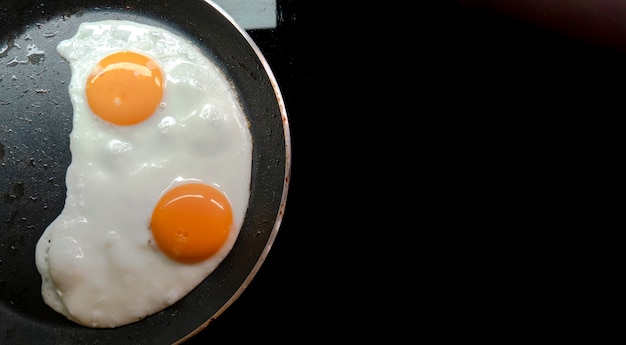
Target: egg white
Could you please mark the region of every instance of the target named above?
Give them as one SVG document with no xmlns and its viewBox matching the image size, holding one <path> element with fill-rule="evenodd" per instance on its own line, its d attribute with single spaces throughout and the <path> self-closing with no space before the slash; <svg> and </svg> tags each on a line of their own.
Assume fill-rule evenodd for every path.
<svg viewBox="0 0 626 345">
<path fill-rule="evenodd" d="M 228 254 L 234 245 L 244 218 L 249 199 L 252 157 L 252 140 L 247 120 L 232 86 L 218 66 L 187 40 L 164 29 L 130 21 L 108 20 L 82 23 L 74 36 L 60 43 L 56 49 L 70 64 L 72 77 L 68 88 L 73 108 L 73 126 L 70 136 L 71 163 L 67 170 L 66 179 L 67 192 L 63 211 L 44 231 L 36 246 L 36 266 L 42 277 L 42 297 L 49 306 L 69 319 L 84 326 L 97 328 L 122 326 L 142 319 L 171 305 L 182 298 L 206 278 Z M 159 198 L 169 187 L 190 181 L 199 181 L 216 187 L 227 195 L 232 205 L 234 230 L 216 256 L 196 264 L 176 263 L 157 249 L 149 228 L 152 211 Z M 140 124 L 129 126 L 118 126 L 105 122 L 93 114 L 85 99 L 86 78 L 96 63 L 109 54 L 121 50 L 130 50 L 150 56 L 160 64 L 165 78 L 165 86 L 162 104 L 152 116 Z"/>
</svg>

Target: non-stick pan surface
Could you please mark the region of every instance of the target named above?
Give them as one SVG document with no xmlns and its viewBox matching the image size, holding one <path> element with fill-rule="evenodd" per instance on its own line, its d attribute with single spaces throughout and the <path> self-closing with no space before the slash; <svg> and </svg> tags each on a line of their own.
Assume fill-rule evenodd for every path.
<svg viewBox="0 0 626 345">
<path fill-rule="evenodd" d="M 50 1 L 2 0 L 0 8 L 0 344 L 174 344 L 189 338 L 222 313 L 243 291 L 253 278 L 269 251 L 280 226 L 286 200 L 290 168 L 290 145 L 289 128 L 283 100 L 275 79 L 259 49 L 246 33 L 224 12 L 213 4 L 205 1 L 153 0 L 120 1 L 92 0 Z M 46 306 L 40 295 L 41 279 L 35 267 L 34 250 L 39 236 L 63 209 L 65 198 L 65 172 L 70 163 L 69 136 L 72 126 L 72 108 L 67 89 L 70 79 L 70 66 L 55 50 L 59 42 L 74 35 L 80 23 L 105 19 L 125 19 L 162 27 L 189 39 L 218 62 L 234 85 L 250 123 L 254 146 L 251 197 L 241 233 L 231 253 L 207 279 L 183 299 L 166 309 L 133 324 L 113 329 L 92 329 L 75 324 Z M 33 44 L 44 53 L 27 57 L 27 47 Z"/>
</svg>

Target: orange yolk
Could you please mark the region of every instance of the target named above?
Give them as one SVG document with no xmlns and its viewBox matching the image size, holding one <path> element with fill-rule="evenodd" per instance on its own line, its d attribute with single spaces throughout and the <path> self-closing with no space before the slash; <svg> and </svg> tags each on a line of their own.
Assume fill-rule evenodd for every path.
<svg viewBox="0 0 626 345">
<path fill-rule="evenodd" d="M 143 121 L 152 115 L 158 107 L 161 101 L 163 93 L 163 82 L 162 73 L 157 63 L 149 57 L 129 51 L 121 51 L 110 55 L 101 60 L 88 77 L 86 87 L 86 95 L 88 103 L 94 113 L 106 121 L 118 125 L 132 125 Z"/>
<path fill-rule="evenodd" d="M 231 230 L 233 222 L 233 217 L 230 203 L 226 196 L 216 189 L 208 185 L 197 183 L 191 183 L 178 186 L 165 193 L 158 202 L 153 212 L 151 220 L 151 230 L 158 246 L 164 253 L 174 260 L 187 263 L 199 262 L 213 256 L 224 244 Z"/>
</svg>

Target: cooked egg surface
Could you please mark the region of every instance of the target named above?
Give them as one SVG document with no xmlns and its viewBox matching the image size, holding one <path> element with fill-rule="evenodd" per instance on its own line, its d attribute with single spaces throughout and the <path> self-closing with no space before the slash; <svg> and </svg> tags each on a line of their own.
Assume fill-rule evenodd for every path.
<svg viewBox="0 0 626 345">
<path fill-rule="evenodd" d="M 247 121 L 233 88 L 219 68 L 189 41 L 164 29 L 129 21 L 84 22 L 73 37 L 60 43 L 56 50 L 69 62 L 72 75 L 68 89 L 73 108 L 73 128 L 70 135 L 71 162 L 66 175 L 67 192 L 63 211 L 46 229 L 38 241 L 35 256 L 37 268 L 42 278 L 42 297 L 49 306 L 78 324 L 96 328 L 117 327 L 138 321 L 171 305 L 182 298 L 206 278 L 227 255 L 235 243 L 247 209 L 251 183 L 252 141 Z"/>
</svg>

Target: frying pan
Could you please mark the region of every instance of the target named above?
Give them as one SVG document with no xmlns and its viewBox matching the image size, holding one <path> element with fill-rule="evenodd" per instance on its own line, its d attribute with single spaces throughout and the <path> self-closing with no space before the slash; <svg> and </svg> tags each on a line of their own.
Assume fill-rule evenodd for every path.
<svg viewBox="0 0 626 345">
<path fill-rule="evenodd" d="M 184 342 L 209 324 L 238 298 L 252 280 L 268 253 L 278 232 L 285 207 L 290 175 L 290 142 L 288 120 L 281 93 L 271 70 L 254 41 L 220 7 L 208 1 L 150 0 L 119 1 L 103 0 L 77 0 L 55 1 L 3 0 L 0 8 L 0 344 L 174 344 Z M 72 126 L 72 109 L 67 88 L 70 80 L 70 66 L 56 51 L 56 44 L 74 35 L 80 23 L 105 19 L 125 19 L 165 28 L 190 40 L 218 63 L 234 86 L 249 121 L 253 142 L 252 184 L 249 205 L 240 234 L 231 252 L 212 274 L 183 299 L 164 310 L 135 323 L 113 329 L 93 329 L 75 324 L 47 306 L 40 295 L 41 280 L 34 261 L 35 245 L 41 234 L 63 209 L 65 198 L 65 172 L 70 163 L 69 136 Z M 26 52 L 28 44 L 35 44 L 42 53 L 28 58 Z"/>
</svg>

